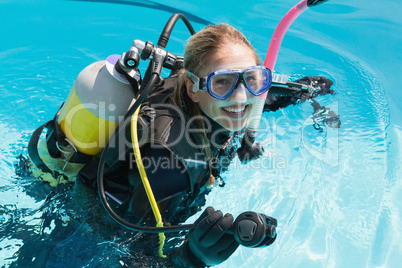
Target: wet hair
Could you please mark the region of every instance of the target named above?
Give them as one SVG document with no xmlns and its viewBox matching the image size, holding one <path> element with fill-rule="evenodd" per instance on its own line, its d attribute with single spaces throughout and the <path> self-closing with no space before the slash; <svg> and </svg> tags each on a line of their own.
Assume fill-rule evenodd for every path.
<svg viewBox="0 0 402 268">
<path fill-rule="evenodd" d="M 198 104 L 193 102 L 187 93 L 186 82 L 189 72 L 199 76 L 205 68 L 207 68 L 209 62 L 219 51 L 224 50 L 227 45 L 238 44 L 248 47 L 253 53 L 257 65 L 262 64 L 254 48 L 243 34 L 232 26 L 225 24 L 219 24 L 217 25 L 210 25 L 190 37 L 185 49 L 184 58 L 184 68 L 178 72 L 178 85 L 172 97 L 172 102 L 187 113 L 191 117 L 201 116 L 201 110 Z M 204 124 L 203 120 L 195 120 L 194 123 L 198 129 L 204 129 Z M 204 145 L 209 143 L 209 142 L 205 135 L 201 135 Z M 211 159 L 210 150 L 206 149 L 207 157 Z"/>
</svg>

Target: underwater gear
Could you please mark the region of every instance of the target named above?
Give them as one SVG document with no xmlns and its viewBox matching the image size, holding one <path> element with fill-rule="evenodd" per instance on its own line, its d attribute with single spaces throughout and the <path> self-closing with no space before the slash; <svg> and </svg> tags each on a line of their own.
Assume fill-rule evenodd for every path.
<svg viewBox="0 0 402 268">
<path fill-rule="evenodd" d="M 126 114 L 129 108 L 134 102 L 135 91 L 126 79 L 116 72 L 115 67 L 118 57 L 116 54 L 108 57 L 106 61 L 95 62 L 87 67 L 79 74 L 71 91 L 66 101 L 60 111 L 57 121 L 66 138 L 74 144 L 78 151 L 90 155 L 96 155 L 102 151 L 111 134 L 117 126 L 122 117 Z M 136 72 L 131 76 L 138 81 L 141 76 Z"/>
<path fill-rule="evenodd" d="M 193 92 L 205 90 L 213 97 L 219 100 L 224 100 L 228 98 L 239 85 L 241 82 L 253 96 L 258 96 L 268 91 L 271 85 L 272 79 L 272 75 L 270 70 L 263 66 L 254 66 L 241 69 L 230 69 L 220 70 L 213 72 L 207 76 L 200 78 L 190 72 L 189 71 L 189 76 L 193 83 Z"/>
<path fill-rule="evenodd" d="M 313 98 L 317 96 L 318 95 L 324 95 L 329 94 L 334 95 L 335 91 L 329 88 L 333 85 L 333 81 L 325 77 L 321 76 L 308 76 L 297 80 L 295 82 L 306 85 L 315 89 L 316 90 L 312 92 L 312 96 Z"/>
<path fill-rule="evenodd" d="M 195 222 L 196 226 L 186 237 L 184 244 L 177 250 L 173 254 L 172 259 L 175 264 L 181 267 L 203 267 L 220 264 L 231 256 L 238 247 L 239 243 L 235 239 L 233 235 L 228 232 L 233 226 L 233 216 L 230 214 L 223 214 L 220 210 L 216 210 L 212 207 L 207 207 L 201 215 Z"/>
<path fill-rule="evenodd" d="M 98 166 L 102 174 L 104 159 L 97 160 L 92 157 L 101 151 L 105 141 L 109 141 L 102 155 L 106 156 L 110 142 L 114 142 L 113 135 L 108 134 L 124 129 L 133 113 L 160 79 L 161 67 L 166 63 L 168 68 L 175 68 L 180 67 L 181 57 L 176 57 L 159 47 L 150 47 L 147 52 L 151 62 L 142 82 L 136 67 L 136 45 L 140 46 L 141 42 L 135 42 L 133 47 L 121 57 L 114 55 L 110 57 L 104 62 L 98 62 L 91 65 L 81 72 L 66 102 L 54 119 L 43 125 L 35 131 L 29 143 L 28 152 L 31 158 L 36 165 L 47 172 L 54 173 L 41 159 L 38 152 L 38 143 L 40 135 L 45 127 L 50 129 L 47 134 L 49 152 L 51 156 L 65 155 L 59 151 L 61 142 L 68 143 L 75 151 L 70 162 L 75 161 L 75 156 L 79 156 L 78 163 L 88 163 L 78 175 L 89 184 L 93 184 L 93 167 Z M 100 194 L 106 201 L 106 194 L 102 189 L 102 180 L 100 180 Z M 174 14 L 173 18 L 182 18 L 188 24 L 187 18 L 180 14 Z M 124 119 L 117 130 L 115 129 L 124 114 Z M 169 36 L 171 29 L 165 28 Z M 137 100 L 133 97 L 139 92 Z M 123 92 L 116 94 L 116 89 Z M 190 32 L 195 33 L 190 26 Z M 142 87 L 137 88 L 140 82 Z M 114 103 L 121 104 L 116 106 Z"/>
<path fill-rule="evenodd" d="M 271 245 L 275 241 L 276 237 L 276 233 L 277 221 L 276 219 L 265 215 L 250 211 L 246 211 L 248 212 L 244 212 L 237 217 L 234 223 L 234 236 L 237 242 L 242 245 L 248 247 L 263 247 Z"/>
<path fill-rule="evenodd" d="M 340 128 L 341 122 L 338 115 L 333 111 L 331 109 L 324 106 L 321 106 L 318 102 L 313 99 L 312 104 L 314 111 L 312 118 L 314 125 L 313 125 L 316 130 L 323 131 L 323 127 L 321 126 L 325 125 L 328 126 L 332 128 Z"/>
</svg>

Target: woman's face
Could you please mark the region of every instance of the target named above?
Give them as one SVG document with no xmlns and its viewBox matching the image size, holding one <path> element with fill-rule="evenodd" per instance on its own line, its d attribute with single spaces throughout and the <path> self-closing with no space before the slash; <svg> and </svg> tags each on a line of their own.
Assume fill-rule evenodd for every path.
<svg viewBox="0 0 402 268">
<path fill-rule="evenodd" d="M 198 91 L 195 93 L 192 92 L 192 84 L 188 83 L 187 88 L 187 92 L 192 100 L 197 103 L 202 111 L 209 117 L 226 129 L 230 131 L 237 131 L 243 129 L 246 125 L 248 119 L 251 115 L 252 109 L 256 102 L 258 97 L 251 94 L 245 87 L 243 83 L 240 83 L 230 96 L 225 100 L 219 100 L 213 97 L 206 91 Z M 239 44 L 227 44 L 224 48 L 220 50 L 213 56 L 211 58 L 203 72 L 199 74 L 199 77 L 204 77 L 215 71 L 226 69 L 240 69 L 257 65 L 253 51 L 245 45 Z"/>
</svg>

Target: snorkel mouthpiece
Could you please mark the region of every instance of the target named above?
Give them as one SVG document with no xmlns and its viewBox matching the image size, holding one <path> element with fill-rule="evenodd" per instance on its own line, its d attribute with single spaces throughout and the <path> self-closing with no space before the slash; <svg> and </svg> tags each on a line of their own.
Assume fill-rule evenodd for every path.
<svg viewBox="0 0 402 268">
<path fill-rule="evenodd" d="M 307 2 L 307 6 L 310 7 L 318 5 L 323 3 L 329 0 L 308 0 Z"/>
</svg>

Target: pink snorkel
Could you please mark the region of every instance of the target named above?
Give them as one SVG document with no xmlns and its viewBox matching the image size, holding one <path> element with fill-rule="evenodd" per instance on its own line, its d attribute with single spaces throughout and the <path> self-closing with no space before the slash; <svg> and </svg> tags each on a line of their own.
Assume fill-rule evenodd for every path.
<svg viewBox="0 0 402 268">
<path fill-rule="evenodd" d="M 284 36 L 288 29 L 295 19 L 309 7 L 318 5 L 327 1 L 328 0 L 302 0 L 291 9 L 287 13 L 282 19 L 275 30 L 268 49 L 264 63 L 264 66 L 268 68 L 273 72 L 275 65 L 279 50 Z M 244 136 L 241 147 L 237 151 L 240 161 L 244 164 L 252 160 L 257 158 L 261 155 L 263 150 L 262 147 L 254 143 L 261 118 L 266 97 L 268 92 L 260 95 L 253 109 L 252 115 L 249 120 L 246 127 Z"/>
</svg>

